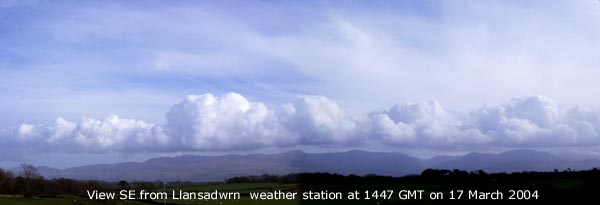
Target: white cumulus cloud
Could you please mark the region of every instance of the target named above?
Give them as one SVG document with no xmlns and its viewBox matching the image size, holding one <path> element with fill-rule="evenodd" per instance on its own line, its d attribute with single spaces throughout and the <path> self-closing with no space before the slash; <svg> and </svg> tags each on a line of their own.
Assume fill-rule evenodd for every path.
<svg viewBox="0 0 600 205">
<path fill-rule="evenodd" d="M 164 127 L 165 132 L 171 139 L 186 149 L 205 150 L 216 150 L 245 149 L 254 148 L 262 146 L 276 146 L 290 144 L 294 140 L 284 128 L 278 119 L 276 113 L 268 108 L 264 104 L 257 102 L 251 102 L 239 94 L 233 93 L 229 93 L 219 97 L 210 94 L 196 95 L 190 95 L 183 101 L 173 106 L 166 115 L 167 121 Z"/>
<path fill-rule="evenodd" d="M 470 116 L 472 121 L 466 123 L 468 127 L 476 128 L 484 134 L 493 138 L 496 145 L 513 146 L 539 147 L 548 146 L 564 146 L 587 145 L 597 145 L 600 139 L 600 135 L 597 134 L 598 127 L 597 120 L 600 115 L 596 112 L 579 108 L 574 108 L 563 111 L 560 110 L 556 102 L 549 98 L 544 96 L 530 96 L 511 99 L 508 103 L 501 105 L 486 105 L 475 111 Z"/>
<path fill-rule="evenodd" d="M 254 102 L 237 93 L 228 93 L 218 96 L 209 93 L 200 95 L 190 95 L 170 108 L 166 115 L 166 123 L 154 124 L 132 119 L 124 119 L 114 115 L 100 120 L 88 118 L 73 122 L 60 118 L 50 122 L 38 124 L 25 124 L 0 132 L 0 141 L 6 150 L 26 150 L 38 152 L 120 152 L 156 152 L 160 153 L 202 151 L 218 151 L 222 152 L 268 148 L 290 148 L 298 146 L 333 147 L 367 147 L 375 145 L 431 149 L 450 149 L 476 147 L 501 147 L 505 148 L 595 146 L 600 144 L 600 112 L 580 107 L 561 109 L 554 100 L 544 96 L 533 96 L 514 98 L 501 105 L 486 105 L 465 114 L 448 112 L 438 101 L 422 101 L 399 103 L 385 110 L 372 112 L 363 116 L 349 116 L 337 103 L 323 96 L 301 95 L 296 102 L 269 106 L 260 102 Z"/>
<path fill-rule="evenodd" d="M 169 143 L 167 138 L 163 135 L 156 134 L 155 125 L 138 120 L 128 119 L 122 119 L 115 115 L 112 115 L 100 120 L 89 118 L 83 118 L 76 122 L 71 122 L 62 118 L 58 118 L 51 122 L 39 124 L 21 124 L 14 133 L 16 137 L 13 143 L 23 147 L 38 151 L 72 151 L 79 152 L 84 151 L 91 152 L 118 151 L 122 152 L 137 151 L 144 149 L 150 150 L 167 145 Z"/>
<path fill-rule="evenodd" d="M 458 144 L 462 144 L 483 143 L 489 141 L 488 137 L 472 129 L 461 129 L 461 121 L 455 116 L 445 110 L 439 102 L 435 101 L 417 101 L 398 104 L 385 111 L 373 113 L 370 117 L 371 127 L 371 136 L 381 140 L 385 143 L 389 143 L 406 146 L 437 147 L 452 146 Z"/>
<path fill-rule="evenodd" d="M 295 103 L 285 105 L 281 117 L 287 129 L 299 137 L 299 143 L 304 144 L 324 144 L 335 143 L 342 144 L 351 140 L 356 130 L 356 122 L 346 116 L 345 112 L 334 102 L 323 96 L 301 96 L 299 100 Z"/>
</svg>

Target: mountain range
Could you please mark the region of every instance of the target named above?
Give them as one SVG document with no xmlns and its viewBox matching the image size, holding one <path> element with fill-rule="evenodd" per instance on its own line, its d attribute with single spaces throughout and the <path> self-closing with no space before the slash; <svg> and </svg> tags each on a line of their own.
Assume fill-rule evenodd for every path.
<svg viewBox="0 0 600 205">
<path fill-rule="evenodd" d="M 471 153 L 458 156 L 437 156 L 427 160 L 423 160 L 398 152 L 372 152 L 355 150 L 346 152 L 326 153 L 307 153 L 300 151 L 294 151 L 277 154 L 265 154 L 206 156 L 185 155 L 174 157 L 165 157 L 155 158 L 142 162 L 129 162 L 110 164 L 99 164 L 82 166 L 64 169 L 57 169 L 43 166 L 37 167 L 40 173 L 47 178 L 56 178 L 89 179 L 111 181 L 125 180 L 136 181 L 219 181 L 232 177 L 239 176 L 269 174 L 283 174 L 303 172 L 324 172 L 361 175 L 374 174 L 392 176 L 398 176 L 418 174 L 426 168 L 443 169 L 482 170 L 489 172 L 549 171 L 570 169 L 574 170 L 589 169 L 600 166 L 600 160 L 592 159 L 579 161 L 563 159 L 549 153 L 529 150 L 514 150 L 496 154 Z"/>
</svg>

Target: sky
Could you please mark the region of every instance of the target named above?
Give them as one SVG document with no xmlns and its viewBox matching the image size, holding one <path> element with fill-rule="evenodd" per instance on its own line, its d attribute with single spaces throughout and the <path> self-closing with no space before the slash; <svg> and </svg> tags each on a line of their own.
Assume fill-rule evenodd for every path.
<svg viewBox="0 0 600 205">
<path fill-rule="evenodd" d="M 189 154 L 269 153 L 297 149 L 316 152 L 356 149 L 405 152 L 420 157 L 476 151 L 491 152 L 520 148 L 593 156 L 600 156 L 600 96 L 597 89 L 600 72 L 600 2 L 593 0 L 569 1 L 222 1 L 111 1 L 0 0 L 0 166 L 9 167 L 24 162 L 57 167 L 142 160 L 157 156 Z"/>
</svg>

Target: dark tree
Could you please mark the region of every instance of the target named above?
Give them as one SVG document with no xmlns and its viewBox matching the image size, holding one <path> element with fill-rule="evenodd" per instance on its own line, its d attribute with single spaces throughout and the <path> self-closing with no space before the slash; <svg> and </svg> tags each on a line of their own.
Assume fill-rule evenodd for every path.
<svg viewBox="0 0 600 205">
<path fill-rule="evenodd" d="M 119 186 L 121 190 L 127 190 L 129 186 L 129 183 L 127 181 L 123 180 L 118 182 L 118 186 Z"/>
<path fill-rule="evenodd" d="M 33 165 L 27 164 L 21 164 L 21 169 L 20 175 L 23 179 L 24 185 L 24 191 L 23 195 L 26 197 L 30 197 L 32 193 L 31 185 L 33 181 L 38 181 L 39 179 L 43 179 L 43 178 L 39 173 L 37 169 Z"/>
<path fill-rule="evenodd" d="M 1 168 L 0 169 L 0 194 L 8 192 L 7 191 L 5 185 L 7 180 L 8 180 L 6 175 L 7 175 L 5 171 Z"/>
</svg>

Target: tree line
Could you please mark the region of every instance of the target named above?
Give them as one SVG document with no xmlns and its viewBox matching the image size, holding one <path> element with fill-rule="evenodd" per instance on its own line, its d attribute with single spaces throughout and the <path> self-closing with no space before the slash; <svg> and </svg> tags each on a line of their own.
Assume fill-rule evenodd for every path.
<svg viewBox="0 0 600 205">
<path fill-rule="evenodd" d="M 145 182 L 141 181 L 131 182 L 124 181 L 114 182 L 110 182 L 95 180 L 78 180 L 63 178 L 49 179 L 45 179 L 34 166 L 27 164 L 21 164 L 19 171 L 15 173 L 9 170 L 0 169 L 0 195 L 10 195 L 28 197 L 36 196 L 40 197 L 51 197 L 61 195 L 72 195 L 85 196 L 87 190 L 109 191 L 122 190 L 152 190 L 161 187 L 162 182 Z"/>
<path fill-rule="evenodd" d="M 600 170 L 596 169 L 581 171 L 566 170 L 562 171 L 545 172 L 493 173 L 487 173 L 483 171 L 473 171 L 434 169 L 428 169 L 419 174 L 399 177 L 372 175 L 359 176 L 355 175 L 343 175 L 332 173 L 298 173 L 283 175 L 275 175 L 265 174 L 261 175 L 233 177 L 219 183 L 266 183 L 299 184 L 301 189 L 309 190 L 315 187 L 324 187 L 333 189 L 337 187 L 342 189 L 350 187 L 354 189 L 361 186 L 369 187 L 385 185 L 397 185 L 419 187 L 433 185 L 445 190 L 462 189 L 492 190 L 499 189 L 529 189 L 544 190 L 546 196 L 554 197 L 559 196 L 596 196 L 600 191 Z M 86 190 L 112 191 L 119 190 L 151 190 L 163 187 L 181 187 L 185 185 L 207 184 L 196 182 L 172 182 L 164 184 L 160 182 L 109 182 L 90 180 L 76 180 L 63 178 L 53 179 L 45 179 L 33 165 L 22 164 L 17 174 L 0 168 L 0 194 L 7 195 L 15 195 L 28 197 L 33 196 L 86 195 Z"/>
<path fill-rule="evenodd" d="M 299 190 L 324 190 L 342 192 L 360 191 L 379 189 L 414 189 L 433 190 L 446 193 L 455 190 L 476 190 L 482 192 L 491 192 L 500 190 L 505 193 L 510 193 L 510 190 L 518 190 L 539 191 L 539 200 L 510 201 L 510 204 L 576 204 L 592 201 L 598 201 L 598 193 L 600 193 L 600 170 L 595 168 L 591 170 L 576 171 L 569 169 L 561 171 L 548 172 L 487 173 L 481 170 L 475 171 L 436 169 L 428 169 L 419 174 L 398 177 L 374 175 L 374 174 L 361 176 L 355 175 L 343 175 L 332 173 L 300 173 L 277 176 L 278 175 L 262 175 L 235 177 L 226 180 L 227 183 L 289 183 L 298 184 Z M 464 200 L 456 201 L 445 199 L 430 204 L 481 204 L 483 201 L 471 200 Z M 496 201 L 485 201 L 485 204 L 509 204 L 505 199 Z M 410 203 L 419 204 L 429 204 L 427 200 L 417 200 Z"/>
<path fill-rule="evenodd" d="M 593 184 L 600 184 L 600 170 L 597 168 L 589 170 L 576 171 L 569 169 L 561 171 L 555 170 L 552 172 L 526 172 L 504 173 L 488 173 L 482 170 L 467 171 L 456 169 L 451 170 L 443 169 L 426 169 L 419 174 L 395 177 L 393 176 L 383 176 L 374 174 L 370 174 L 362 176 L 354 175 L 344 175 L 333 173 L 295 173 L 284 175 L 272 175 L 268 174 L 233 177 L 224 181 L 227 183 L 265 183 L 322 184 L 373 184 L 377 185 L 388 184 L 410 184 L 414 185 L 425 184 L 446 184 L 454 186 L 466 185 L 470 186 L 479 185 L 482 187 L 490 187 L 490 185 L 498 185 L 503 187 L 507 184 L 513 185 L 526 184 L 532 181 L 538 182 L 542 185 L 546 182 L 554 180 L 571 180 L 586 186 Z"/>
<path fill-rule="evenodd" d="M 75 195 L 81 195 L 85 193 L 85 190 L 101 190 L 105 191 L 110 189 L 110 185 L 106 182 L 90 180 L 88 181 L 81 181 L 63 178 L 53 179 L 48 180 L 39 174 L 38 170 L 34 166 L 27 164 L 22 164 L 20 167 L 20 171 L 16 174 L 8 170 L 0 169 L 0 194 L 9 195 L 17 195 L 26 197 L 37 196 Z"/>
</svg>

